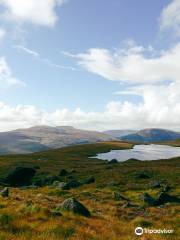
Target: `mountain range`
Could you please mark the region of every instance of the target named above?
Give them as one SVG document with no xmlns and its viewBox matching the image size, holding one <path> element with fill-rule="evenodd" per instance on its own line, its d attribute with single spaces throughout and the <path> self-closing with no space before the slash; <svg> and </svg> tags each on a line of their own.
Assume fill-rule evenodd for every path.
<svg viewBox="0 0 180 240">
<path fill-rule="evenodd" d="M 36 152 L 41 151 L 52 149 L 61 148 L 67 146 L 80 144 L 100 142 L 107 141 L 120 140 L 134 142 L 140 142 L 144 143 L 164 141 L 170 141 L 180 139 L 180 133 L 164 129 L 146 129 L 138 131 L 134 130 L 111 130 L 103 132 L 93 131 L 89 131 L 73 128 L 75 127 L 65 126 L 52 127 L 48 126 L 36 126 L 31 128 L 14 130 L 15 131 L 1 132 L 0 135 L 0 154 L 28 153 Z"/>
<path fill-rule="evenodd" d="M 138 142 L 143 142 L 147 143 L 152 142 L 172 141 L 178 139 L 180 139 L 180 133 L 164 129 L 143 129 L 145 130 L 141 130 L 135 133 L 130 134 L 121 137 L 121 140 L 127 141 Z"/>
<path fill-rule="evenodd" d="M 109 141 L 114 140 L 114 138 L 104 133 L 99 132 L 95 131 L 88 131 L 82 130 L 67 126 L 60 127 L 40 126 L 37 126 L 26 129 L 20 129 L 12 131 L 6 132 L 0 132 L 0 154 L 19 153 L 28 153 L 41 151 L 51 149 L 60 148 L 66 146 L 78 144 L 88 143 L 92 143 L 102 141 Z"/>
</svg>

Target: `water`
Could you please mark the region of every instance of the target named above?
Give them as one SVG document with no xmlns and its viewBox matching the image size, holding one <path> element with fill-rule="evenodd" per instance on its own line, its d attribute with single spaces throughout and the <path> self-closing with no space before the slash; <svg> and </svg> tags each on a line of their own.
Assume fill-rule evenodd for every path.
<svg viewBox="0 0 180 240">
<path fill-rule="evenodd" d="M 96 158 L 104 160 L 109 160 L 116 159 L 120 162 L 122 162 L 132 158 L 140 160 L 150 160 L 167 159 L 180 156 L 180 147 L 175 147 L 163 145 L 159 145 L 152 144 L 148 145 L 135 145 L 133 149 L 123 150 L 112 150 L 109 152 L 105 153 L 101 153 L 94 157 Z"/>
</svg>

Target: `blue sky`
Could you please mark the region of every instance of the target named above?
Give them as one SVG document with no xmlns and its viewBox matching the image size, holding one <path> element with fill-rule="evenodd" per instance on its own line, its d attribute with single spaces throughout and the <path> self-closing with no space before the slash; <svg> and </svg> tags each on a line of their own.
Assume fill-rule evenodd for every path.
<svg viewBox="0 0 180 240">
<path fill-rule="evenodd" d="M 180 0 L 169 1 L 165 0 L 150 1 L 138 0 L 114 0 L 110 1 L 104 0 L 66 0 L 46 0 L 42 1 L 28 0 L 26 4 L 19 0 L 0 0 L 0 6 L 1 23 L 0 28 L 0 57 L 6 64 L 6 79 L 2 76 L 3 68 L 0 63 L 0 97 L 1 106 L 0 111 L 4 114 L 1 120 L 2 125 L 1 131 L 16 128 L 20 126 L 26 127 L 39 124 L 62 125 L 71 125 L 82 128 L 103 130 L 111 128 L 132 128 L 168 126 L 171 124 L 170 128 L 178 129 L 179 125 L 177 121 L 170 119 L 163 121 L 172 109 L 171 105 L 175 106 L 174 112 L 179 111 L 179 96 L 174 90 L 179 88 L 178 67 L 173 64 L 175 56 L 169 53 L 178 51 L 180 19 L 176 16 L 180 11 Z M 163 95 L 160 99 L 155 95 L 162 87 L 168 96 L 171 88 L 172 98 L 159 107 L 163 113 L 158 117 L 159 109 L 153 110 L 149 98 L 154 99 L 155 105 L 168 99 Z M 166 65 L 166 58 L 170 55 L 172 61 Z M 163 65 L 170 71 L 163 75 Z M 8 78 L 17 80 L 10 84 Z M 173 117 L 178 119 L 177 112 Z M 127 66 L 121 66 L 127 61 Z M 171 22 L 175 17 L 176 21 Z"/>
</svg>

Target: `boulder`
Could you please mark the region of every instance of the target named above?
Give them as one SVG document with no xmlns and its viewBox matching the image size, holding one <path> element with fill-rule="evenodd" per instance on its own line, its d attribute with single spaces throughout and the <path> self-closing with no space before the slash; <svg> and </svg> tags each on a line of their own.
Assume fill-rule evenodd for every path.
<svg viewBox="0 0 180 240">
<path fill-rule="evenodd" d="M 155 188 L 160 188 L 161 187 L 161 183 L 158 181 L 153 181 L 151 182 L 150 183 L 150 188 L 154 189 Z"/>
<path fill-rule="evenodd" d="M 136 179 L 149 179 L 150 177 L 147 173 L 143 172 L 138 172 L 140 173 L 136 173 L 135 176 Z"/>
<path fill-rule="evenodd" d="M 170 195 L 165 192 L 161 192 L 159 195 L 157 201 L 156 199 L 156 204 L 158 205 L 162 205 L 166 203 L 170 203 L 172 202 L 176 203 L 180 203 L 180 198 L 179 198 L 175 196 Z"/>
<path fill-rule="evenodd" d="M 81 215 L 86 217 L 90 217 L 91 215 L 89 210 L 81 203 L 74 198 L 68 198 L 70 199 L 66 199 L 60 206 L 61 209 L 66 211 L 70 211 L 76 214 Z"/>
<path fill-rule="evenodd" d="M 40 179 L 35 179 L 33 182 L 35 186 L 45 186 L 53 184 L 53 182 L 58 181 L 59 178 L 56 176 L 41 176 Z"/>
<path fill-rule="evenodd" d="M 144 201 L 144 203 L 148 205 L 149 206 L 155 206 L 156 204 L 156 199 L 155 199 L 148 194 L 149 193 L 144 193 L 144 194 L 140 196 L 140 199 Z"/>
<path fill-rule="evenodd" d="M 95 178 L 92 176 L 91 176 L 87 178 L 82 180 L 81 183 L 84 184 L 90 184 L 95 182 Z"/>
<path fill-rule="evenodd" d="M 9 189 L 10 188 L 6 187 L 4 189 L 0 191 L 0 195 L 3 197 L 9 197 Z"/>
<path fill-rule="evenodd" d="M 69 184 L 65 182 L 60 182 L 57 187 L 61 189 L 62 190 L 69 190 L 71 188 L 67 185 Z"/>
<path fill-rule="evenodd" d="M 21 186 L 26 186 L 31 184 L 31 181 L 35 174 L 36 174 L 36 170 L 34 168 L 30 167 L 16 167 L 14 170 L 9 173 L 5 179 L 5 183 L 9 184 L 11 186 L 16 186 L 14 187 Z"/>
</svg>

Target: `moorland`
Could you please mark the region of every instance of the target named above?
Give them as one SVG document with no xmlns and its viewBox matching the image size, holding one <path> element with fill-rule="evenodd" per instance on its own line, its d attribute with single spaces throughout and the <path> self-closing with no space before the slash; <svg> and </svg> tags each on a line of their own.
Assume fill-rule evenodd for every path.
<svg viewBox="0 0 180 240">
<path fill-rule="evenodd" d="M 132 143 L 117 141 L 105 142 L 72 146 L 35 153 L 27 154 L 19 154 L 0 156 L 0 182 L 1 187 L 0 200 L 0 240 L 55 240 L 59 239 L 82 240 L 128 240 L 137 239 L 156 240 L 154 239 L 162 240 L 166 239 L 177 240 L 180 235 L 178 227 L 180 185 L 179 170 L 180 157 L 176 158 L 153 161 L 139 161 L 135 159 L 131 159 L 125 162 L 105 161 L 89 158 L 99 153 L 107 152 L 113 149 L 128 149 L 133 147 Z M 173 234 L 145 234 L 140 237 L 135 235 L 134 230 L 137 226 L 153 229 L 174 229 Z M 18 182 L 17 177 L 18 168 L 21 169 L 22 178 Z M 33 169 L 34 172 L 27 182 L 28 173 L 27 169 Z M 180 141 L 176 141 L 167 143 L 176 146 L 180 146 Z"/>
</svg>

